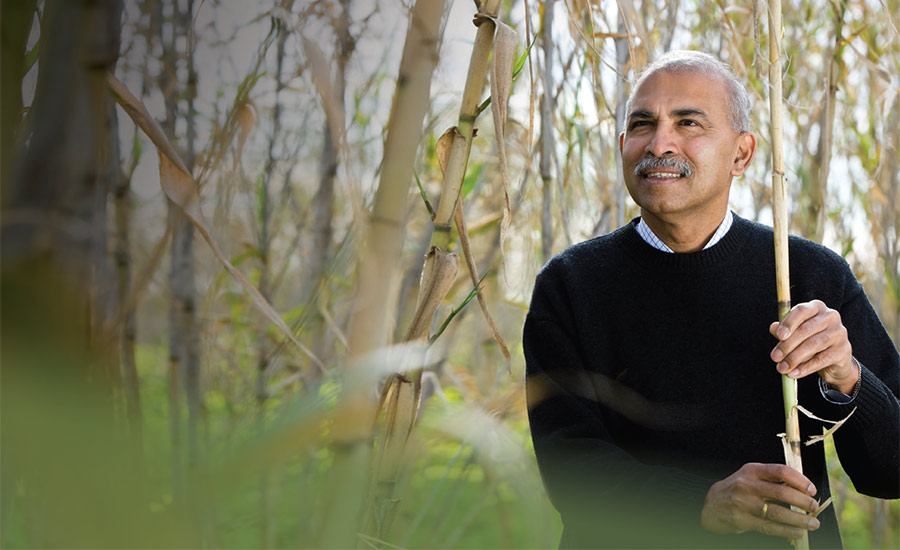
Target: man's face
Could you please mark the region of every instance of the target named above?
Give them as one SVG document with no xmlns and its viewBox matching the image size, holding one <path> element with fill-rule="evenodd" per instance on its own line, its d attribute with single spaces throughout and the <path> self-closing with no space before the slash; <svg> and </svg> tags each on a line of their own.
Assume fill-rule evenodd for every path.
<svg viewBox="0 0 900 550">
<path fill-rule="evenodd" d="M 749 133 L 740 133 L 733 129 L 729 120 L 728 93 L 725 84 L 719 80 L 691 72 L 678 73 L 659 71 L 645 80 L 636 91 L 626 122 L 626 129 L 619 137 L 620 150 L 622 154 L 626 187 L 649 223 L 656 221 L 671 224 L 686 221 L 706 225 L 719 223 L 726 212 L 731 180 L 745 171 L 755 151 L 755 138 Z"/>
</svg>

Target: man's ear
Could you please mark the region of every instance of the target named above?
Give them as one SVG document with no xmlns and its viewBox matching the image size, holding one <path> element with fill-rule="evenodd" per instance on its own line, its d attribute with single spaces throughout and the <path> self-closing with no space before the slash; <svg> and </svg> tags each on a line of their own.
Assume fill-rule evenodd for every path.
<svg viewBox="0 0 900 550">
<path fill-rule="evenodd" d="M 755 154 L 757 143 L 755 135 L 749 131 L 741 134 L 738 138 L 734 162 L 731 171 L 731 175 L 735 177 L 741 176 L 748 168 Z"/>
<path fill-rule="evenodd" d="M 623 150 L 625 132 L 620 132 L 620 133 L 618 137 L 618 144 L 620 155 L 622 154 Z"/>
</svg>

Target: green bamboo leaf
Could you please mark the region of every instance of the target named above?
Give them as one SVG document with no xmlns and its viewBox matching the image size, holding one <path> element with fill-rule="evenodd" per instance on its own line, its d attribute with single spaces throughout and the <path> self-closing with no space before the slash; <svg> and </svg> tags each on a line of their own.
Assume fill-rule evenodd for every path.
<svg viewBox="0 0 900 550">
<path fill-rule="evenodd" d="M 39 38 L 32 48 L 26 53 L 25 58 L 25 62 L 22 74 L 22 76 L 26 75 L 31 69 L 38 59 L 40 51 L 40 40 Z"/>
<path fill-rule="evenodd" d="M 481 284 L 489 272 L 486 272 L 479 280 L 477 286 L 473 288 L 459 306 L 452 311 L 444 321 L 436 333 L 429 338 L 429 345 L 433 344 L 441 335 L 445 331 L 449 324 L 458 313 L 460 313 L 465 306 L 480 293 L 483 288 Z"/>
<path fill-rule="evenodd" d="M 422 199 L 428 211 L 432 221 L 436 218 L 436 214 L 426 195 L 420 180 L 418 174 L 414 172 L 414 176 Z"/>
<path fill-rule="evenodd" d="M 261 224 L 265 223 L 265 214 L 263 211 L 264 205 L 267 201 L 267 189 L 265 183 L 265 174 L 260 172 L 255 182 L 255 186 L 257 198 L 258 212 L 257 212 L 260 225 Z"/>
<path fill-rule="evenodd" d="M 484 163 L 482 162 L 474 166 L 466 175 L 463 182 L 462 193 L 463 198 L 467 198 L 475 188 L 480 180 L 481 173 L 484 167 Z"/>
<path fill-rule="evenodd" d="M 532 48 L 535 43 L 538 34 L 536 33 L 532 40 L 531 44 L 530 44 L 516 62 L 513 69 L 513 78 L 515 79 L 523 68 L 526 60 L 530 54 Z"/>
<path fill-rule="evenodd" d="M 143 143 L 138 133 L 136 131 L 133 138 L 132 157 L 132 161 L 136 164 L 138 163 L 142 155 L 143 149 Z"/>
</svg>

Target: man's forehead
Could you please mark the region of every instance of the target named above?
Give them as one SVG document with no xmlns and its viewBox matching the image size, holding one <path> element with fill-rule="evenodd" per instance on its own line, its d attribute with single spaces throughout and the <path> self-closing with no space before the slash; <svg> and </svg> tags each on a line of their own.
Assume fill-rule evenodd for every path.
<svg viewBox="0 0 900 550">
<path fill-rule="evenodd" d="M 709 113 L 720 110 L 724 114 L 727 108 L 728 94 L 725 83 L 713 76 L 694 71 L 677 71 L 659 70 L 640 81 L 634 95 L 628 116 L 658 112 L 662 107 L 667 112 L 690 112 Z"/>
</svg>

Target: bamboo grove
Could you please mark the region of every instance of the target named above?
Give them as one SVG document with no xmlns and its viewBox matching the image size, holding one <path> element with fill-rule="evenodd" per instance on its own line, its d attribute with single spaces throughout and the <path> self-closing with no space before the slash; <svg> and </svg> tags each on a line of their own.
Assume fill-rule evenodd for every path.
<svg viewBox="0 0 900 550">
<path fill-rule="evenodd" d="M 703 48 L 729 61 L 752 89 L 761 154 L 732 190 L 732 206 L 741 216 L 772 224 L 773 209 L 770 123 L 767 105 L 772 74 L 783 74 L 783 161 L 791 231 L 840 251 L 856 272 L 895 343 L 900 341 L 900 5 L 897 0 L 783 1 L 780 68 L 768 57 L 767 3 L 750 0 L 594 0 L 370 0 L 217 0 L 28 0 L 2 3 L 2 152 L 2 488 L 2 543 L 6 547 L 551 547 L 561 528 L 542 490 L 530 445 L 525 410 L 521 330 L 534 277 L 544 261 L 570 244 L 613 230 L 638 214 L 624 192 L 616 144 L 631 80 L 655 55 L 672 48 Z M 831 471 L 836 510 L 848 547 L 896 547 L 900 542 L 899 505 L 859 496 L 835 460 Z"/>
</svg>

